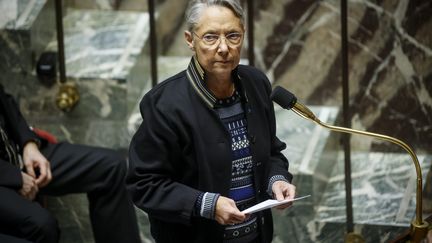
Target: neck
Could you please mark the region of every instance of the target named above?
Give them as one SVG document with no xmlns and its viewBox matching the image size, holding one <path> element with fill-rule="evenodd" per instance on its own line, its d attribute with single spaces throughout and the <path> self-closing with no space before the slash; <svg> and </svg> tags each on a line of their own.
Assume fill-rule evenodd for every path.
<svg viewBox="0 0 432 243">
<path fill-rule="evenodd" d="M 218 98 L 220 99 L 230 97 L 234 93 L 235 89 L 234 83 L 229 79 L 217 80 L 219 79 L 208 79 L 207 82 L 207 86 L 212 93 Z"/>
</svg>

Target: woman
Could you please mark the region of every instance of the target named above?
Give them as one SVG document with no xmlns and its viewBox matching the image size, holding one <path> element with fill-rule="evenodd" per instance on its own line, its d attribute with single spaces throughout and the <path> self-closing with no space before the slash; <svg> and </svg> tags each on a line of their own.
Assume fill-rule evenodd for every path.
<svg viewBox="0 0 432 243">
<path fill-rule="evenodd" d="M 273 229 L 271 211 L 267 210 L 250 215 L 240 212 L 246 208 L 272 197 L 280 200 L 294 198 L 295 188 L 290 182 L 292 177 L 288 170 L 288 162 L 281 152 L 286 146 L 275 136 L 275 117 L 272 103 L 270 99 L 271 85 L 263 73 L 252 67 L 239 65 L 241 50 L 245 32 L 243 11 L 239 3 L 233 0 L 190 1 L 186 15 L 188 30 L 184 32 L 187 44 L 194 54 L 187 69 L 159 84 L 144 96 L 140 106 L 143 121 L 132 140 L 130 148 L 130 172 L 127 182 L 135 204 L 149 214 L 152 235 L 157 242 L 271 242 Z M 286 203 L 281 208 L 290 206 Z"/>
</svg>

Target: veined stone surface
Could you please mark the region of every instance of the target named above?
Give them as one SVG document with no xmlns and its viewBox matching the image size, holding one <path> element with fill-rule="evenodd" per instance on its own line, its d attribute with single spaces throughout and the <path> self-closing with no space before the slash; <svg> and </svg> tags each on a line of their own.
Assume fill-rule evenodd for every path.
<svg viewBox="0 0 432 243">
<path fill-rule="evenodd" d="M 3 85 L 17 97 L 25 115 L 34 125 L 52 132 L 61 140 L 115 148 L 125 153 L 131 137 L 140 121 L 138 104 L 142 96 L 151 88 L 149 56 L 145 48 L 149 30 L 147 13 L 67 9 L 64 21 L 67 74 L 78 83 L 82 96 L 81 103 L 70 113 L 62 113 L 54 107 L 55 86 L 50 89 L 41 86 L 34 74 L 32 52 L 39 53 L 43 48 L 32 50 L 34 43 L 45 44 L 48 34 L 38 27 L 53 20 L 52 0 L 47 0 L 44 6 L 45 0 L 0 1 L 0 6 L 5 14 L 0 17 L 0 56 Z M 349 0 L 348 5 L 350 104 L 353 127 L 397 137 L 412 146 L 419 155 L 424 173 L 425 201 L 430 200 L 432 188 L 430 181 L 432 137 L 432 60 L 431 55 L 432 0 L 373 1 L 365 0 Z M 323 122 L 339 125 L 341 118 L 342 91 L 341 87 L 340 0 L 292 0 L 268 1 L 255 1 L 255 65 L 266 72 L 273 84 L 285 87 L 294 93 L 301 102 L 310 106 Z M 281 212 L 275 211 L 275 243 L 296 242 L 342 242 L 345 234 L 345 196 L 343 180 L 343 159 L 340 152 L 339 136 L 276 106 L 278 137 L 288 145 L 285 150 L 299 195 L 312 194 L 310 198 L 295 203 L 293 207 Z M 407 155 L 395 145 L 366 137 L 352 136 L 352 166 L 355 231 L 361 233 L 368 242 L 386 242 L 404 231 L 414 215 L 414 188 L 412 163 Z M 170 12 L 170 1 L 160 1 L 164 3 L 157 21 L 164 56 L 158 56 L 158 76 L 160 81 L 186 68 L 192 54 L 183 41 L 184 25 L 178 16 L 163 16 Z M 63 232 L 61 242 L 92 242 L 85 195 L 73 195 L 59 198 L 49 198 L 49 208 L 59 219 Z M 152 242 L 146 214 L 137 209 L 144 242 Z M 98 0 L 90 4 L 103 8 L 113 3 L 109 0 Z M 184 8 L 186 1 L 175 1 L 173 5 Z M 57 43 L 51 42 L 45 49 L 54 50 Z M 245 43 L 242 59 L 246 57 L 247 44 Z"/>
</svg>

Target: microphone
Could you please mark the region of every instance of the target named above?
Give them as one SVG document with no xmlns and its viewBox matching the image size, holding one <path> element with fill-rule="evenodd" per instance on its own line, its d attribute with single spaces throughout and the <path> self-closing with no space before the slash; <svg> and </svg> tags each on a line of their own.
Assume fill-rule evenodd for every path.
<svg viewBox="0 0 432 243">
<path fill-rule="evenodd" d="M 428 230 L 428 222 L 422 220 L 422 176 L 420 164 L 416 155 L 410 146 L 398 139 L 385 135 L 342 127 L 326 124 L 322 122 L 314 115 L 312 111 L 298 101 L 294 94 L 279 86 L 275 87 L 270 96 L 272 100 L 285 109 L 291 110 L 303 118 L 311 120 L 319 125 L 331 130 L 334 131 L 352 134 L 357 134 L 372 137 L 391 142 L 400 146 L 409 153 L 415 166 L 417 178 L 416 205 L 416 218 L 411 222 L 410 233 L 410 238 L 411 242 L 419 242 L 426 237 Z"/>
<path fill-rule="evenodd" d="M 296 104 L 297 100 L 297 98 L 292 93 L 285 89 L 279 86 L 277 86 L 272 92 L 270 96 L 270 98 L 278 104 L 283 108 L 286 109 L 290 109 Z"/>
<path fill-rule="evenodd" d="M 277 86 L 272 92 L 270 96 L 271 99 L 283 108 L 288 110 L 292 109 L 295 113 L 303 117 L 304 118 L 309 119 L 316 122 L 321 123 L 317 117 L 315 116 L 313 112 L 304 105 L 297 101 L 297 100 L 296 96 L 289 91 L 279 86 Z"/>
</svg>

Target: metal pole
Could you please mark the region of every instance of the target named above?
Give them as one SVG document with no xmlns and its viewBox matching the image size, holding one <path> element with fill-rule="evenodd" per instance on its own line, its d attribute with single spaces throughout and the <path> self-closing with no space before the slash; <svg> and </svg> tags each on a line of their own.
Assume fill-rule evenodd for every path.
<svg viewBox="0 0 432 243">
<path fill-rule="evenodd" d="M 349 91 L 348 58 L 348 42 L 347 19 L 347 0 L 341 0 L 341 44 L 342 50 L 341 54 L 342 64 L 342 81 L 343 103 L 343 121 L 344 127 L 351 128 L 351 120 L 349 104 Z M 342 138 L 343 140 L 345 172 L 346 205 L 346 222 L 347 232 L 349 233 L 353 232 L 353 217 L 352 200 L 351 163 L 350 136 L 349 134 L 345 134 Z"/>
<path fill-rule="evenodd" d="M 152 87 L 153 87 L 157 84 L 158 80 L 157 73 L 157 41 L 155 23 L 155 11 L 154 0 L 148 0 L 149 15 L 150 29 L 150 47 L 151 65 L 151 69 Z"/>
<path fill-rule="evenodd" d="M 254 13 L 254 0 L 248 0 L 247 5 L 248 21 L 247 21 L 248 41 L 248 53 L 249 65 L 253 66 L 255 65 L 254 60 Z"/>
<path fill-rule="evenodd" d="M 55 10 L 56 18 L 56 31 L 57 35 L 58 55 L 59 68 L 60 76 L 60 82 L 65 84 L 66 80 L 65 57 L 64 54 L 64 44 L 63 29 L 63 25 L 62 16 L 63 18 L 62 9 L 62 0 L 55 0 L 55 6 L 56 12 Z"/>
</svg>

